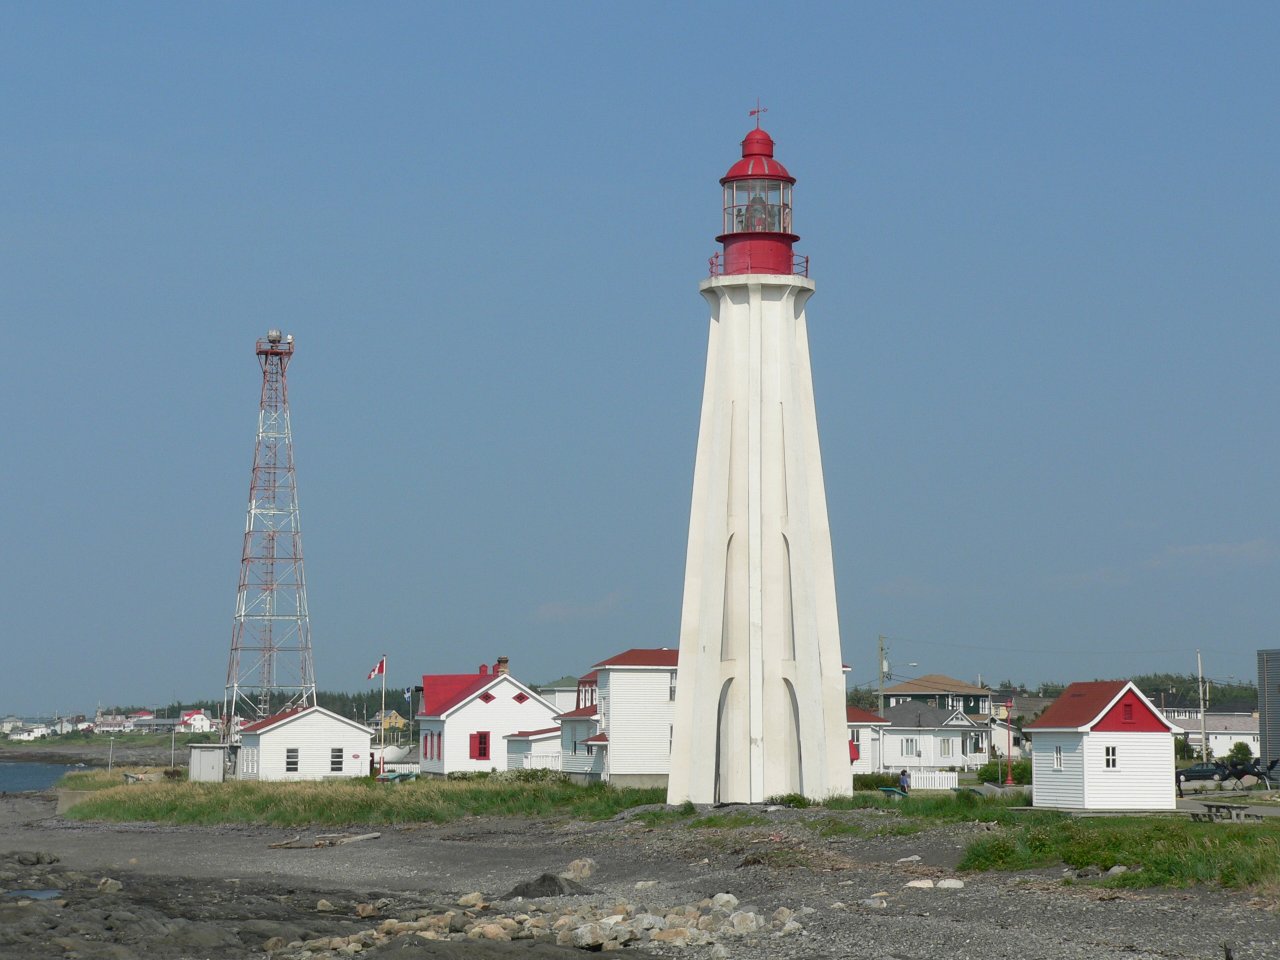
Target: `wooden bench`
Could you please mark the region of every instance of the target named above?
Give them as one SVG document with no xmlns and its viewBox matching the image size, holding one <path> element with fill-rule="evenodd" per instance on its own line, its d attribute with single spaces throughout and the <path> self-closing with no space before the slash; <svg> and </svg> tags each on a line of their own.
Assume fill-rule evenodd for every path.
<svg viewBox="0 0 1280 960">
<path fill-rule="evenodd" d="M 909 795 L 896 787 L 880 787 L 879 790 L 884 794 L 893 799 L 905 798 Z"/>
</svg>

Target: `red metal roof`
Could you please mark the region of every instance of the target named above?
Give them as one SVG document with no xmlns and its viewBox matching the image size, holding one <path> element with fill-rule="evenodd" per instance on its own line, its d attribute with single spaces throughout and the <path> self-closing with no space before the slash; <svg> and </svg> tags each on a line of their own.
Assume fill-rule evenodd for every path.
<svg viewBox="0 0 1280 960">
<path fill-rule="evenodd" d="M 582 676 L 579 680 L 579 684 L 590 684 L 598 682 L 598 671 L 592 669 L 592 671 Z"/>
<path fill-rule="evenodd" d="M 504 739 L 521 738 L 531 738 L 548 735 L 561 732 L 559 727 L 549 727 L 544 729 L 529 731 L 519 731 L 505 736 Z"/>
<path fill-rule="evenodd" d="M 602 732 L 584 739 L 580 742 L 585 743 L 602 743 L 607 744 L 608 740 L 607 733 Z"/>
<path fill-rule="evenodd" d="M 299 706 L 273 715 L 240 728 L 241 733 L 247 733 L 256 732 L 278 723 L 287 718 L 315 708 L 308 706 Z"/>
<path fill-rule="evenodd" d="M 1127 681 L 1119 680 L 1076 682 L 1069 685 L 1058 698 L 1046 708 L 1039 718 L 1024 726 L 1028 730 L 1039 729 L 1082 728 L 1091 724 L 1127 685 Z"/>
<path fill-rule="evenodd" d="M 438 717 L 502 677 L 502 674 L 484 673 L 424 675 L 422 679 L 423 693 L 418 717 Z"/>
<path fill-rule="evenodd" d="M 875 713 L 856 706 L 848 705 L 846 709 L 847 722 L 852 723 L 873 723 L 884 724 L 887 722 L 881 717 Z"/>
<path fill-rule="evenodd" d="M 678 650 L 667 648 L 633 648 L 593 665 L 597 668 L 606 667 L 641 666 L 673 668 L 677 665 L 678 657 Z"/>
<path fill-rule="evenodd" d="M 591 704 L 556 715 L 556 719 L 590 718 L 597 715 L 598 709 L 596 704 Z"/>
<path fill-rule="evenodd" d="M 758 128 L 749 132 L 742 142 L 742 159 L 735 163 L 721 180 L 721 183 L 732 180 L 756 178 L 780 179 L 795 183 L 783 165 L 773 158 L 774 142 L 766 132 Z"/>
</svg>

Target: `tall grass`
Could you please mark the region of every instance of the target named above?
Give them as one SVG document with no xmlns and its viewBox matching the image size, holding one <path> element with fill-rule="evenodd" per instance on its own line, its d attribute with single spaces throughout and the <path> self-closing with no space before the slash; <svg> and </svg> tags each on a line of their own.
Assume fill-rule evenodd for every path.
<svg viewBox="0 0 1280 960">
<path fill-rule="evenodd" d="M 1064 818 L 1039 822 L 976 841 L 968 849 L 959 866 L 965 870 L 1018 870 L 1065 864 L 1075 868 L 1096 867 L 1104 871 L 1119 864 L 1132 869 L 1108 880 L 1109 885 L 1133 887 L 1152 886 L 1183 886 L 1210 882 L 1226 887 L 1273 886 L 1280 882 L 1280 823 L 1247 824 L 1199 823 L 1164 817 L 1104 818 Z"/>
<path fill-rule="evenodd" d="M 392 786 L 361 779 L 303 783 L 150 783 L 113 787 L 98 792 L 66 812 L 68 817 L 83 820 L 144 821 L 183 824 L 251 823 L 287 827 L 445 823 L 468 816 L 567 816 L 591 820 L 606 819 L 632 806 L 664 802 L 662 789 L 614 789 L 604 785 L 580 786 L 568 783 L 507 783 L 422 780 Z"/>
</svg>

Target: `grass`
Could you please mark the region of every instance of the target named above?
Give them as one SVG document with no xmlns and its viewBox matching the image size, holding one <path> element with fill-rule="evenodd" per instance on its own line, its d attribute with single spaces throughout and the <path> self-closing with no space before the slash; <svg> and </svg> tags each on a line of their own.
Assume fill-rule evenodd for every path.
<svg viewBox="0 0 1280 960">
<path fill-rule="evenodd" d="M 636 815 L 634 819 L 652 827 L 667 825 L 684 820 L 695 815 L 697 811 L 695 805 L 691 802 L 687 801 L 681 805 L 657 810 L 644 811 Z"/>
<path fill-rule="evenodd" d="M 69 818 L 84 820 L 140 821 L 198 825 L 244 823 L 289 827 L 446 823 L 468 816 L 562 816 L 601 821 L 633 806 L 660 803 L 666 798 L 660 789 L 614 789 L 603 785 L 580 786 L 565 782 L 529 783 L 421 780 L 392 786 L 360 779 L 324 782 L 292 783 L 231 782 L 222 784 L 159 782 L 114 786 L 99 790 L 66 813 Z"/>
<path fill-rule="evenodd" d="M 1280 882 L 1280 824 L 1205 824 L 1164 817 L 1105 818 L 1076 819 L 1067 817 L 1028 824 L 1000 835 L 983 838 L 971 844 L 959 866 L 966 871 L 1032 869 L 1064 863 L 1076 869 L 1092 866 L 1105 871 L 1115 865 L 1129 866 L 1131 871 L 1106 879 L 1108 886 L 1133 887 L 1215 884 L 1228 888 L 1275 888 Z"/>
</svg>

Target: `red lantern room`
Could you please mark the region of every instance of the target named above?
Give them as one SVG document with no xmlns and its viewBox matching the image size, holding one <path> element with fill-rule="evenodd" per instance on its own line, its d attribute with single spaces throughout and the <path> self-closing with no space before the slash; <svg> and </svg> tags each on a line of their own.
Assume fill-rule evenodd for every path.
<svg viewBox="0 0 1280 960">
<path fill-rule="evenodd" d="M 800 238 L 792 232 L 792 193 L 795 180 L 774 157 L 774 140 L 758 127 L 748 133 L 742 142 L 742 159 L 735 163 L 720 181 L 723 187 L 723 233 L 716 238 L 724 247 L 722 271 L 713 260 L 713 271 L 728 274 L 791 274 L 797 272 L 792 246 Z"/>
</svg>

